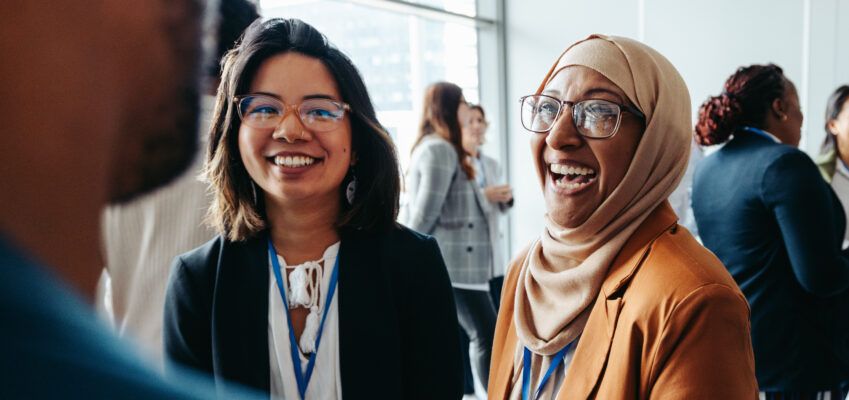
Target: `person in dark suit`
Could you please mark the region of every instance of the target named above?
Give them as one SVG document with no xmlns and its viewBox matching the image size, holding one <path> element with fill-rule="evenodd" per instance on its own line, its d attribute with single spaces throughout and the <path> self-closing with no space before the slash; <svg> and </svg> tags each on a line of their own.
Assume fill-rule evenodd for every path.
<svg viewBox="0 0 849 400">
<path fill-rule="evenodd" d="M 386 131 L 380 125 L 362 79 L 351 61 L 314 28 L 300 20 L 273 19 L 253 23 L 238 46 L 226 56 L 210 134 L 206 170 L 214 195 L 209 217 L 221 234 L 208 243 L 175 259 L 166 296 L 164 331 L 165 352 L 171 361 L 212 373 L 217 382 L 234 381 L 269 393 L 272 397 L 292 399 L 449 399 L 462 397 L 462 373 L 456 313 L 447 271 L 435 240 L 396 225 L 400 183 L 395 150 Z"/>
<path fill-rule="evenodd" d="M 846 223 L 841 205 L 809 157 L 798 149 L 802 116 L 795 87 L 784 75 L 780 67 L 771 64 L 742 67 L 726 81 L 723 94 L 708 99 L 701 107 L 695 133 L 700 145 L 727 144 L 703 160 L 696 171 L 693 189 L 693 207 L 698 229 L 705 245 L 722 260 L 748 299 L 751 309 L 751 326 L 757 378 L 763 398 L 812 398 L 830 392 L 833 398 L 843 398 L 847 393 L 842 389 L 849 380 L 849 318 L 849 255 L 840 251 Z"/>
</svg>

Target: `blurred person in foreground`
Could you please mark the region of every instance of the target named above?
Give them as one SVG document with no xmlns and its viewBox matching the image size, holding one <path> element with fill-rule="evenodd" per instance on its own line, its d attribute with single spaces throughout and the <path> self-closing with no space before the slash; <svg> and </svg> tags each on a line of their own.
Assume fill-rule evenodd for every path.
<svg viewBox="0 0 849 400">
<path fill-rule="evenodd" d="M 0 65 L 3 131 L 0 142 L 2 192 L 0 262 L 0 398 L 208 398 L 216 396 L 207 381 L 184 373 L 169 382 L 143 363 L 97 317 L 90 306 L 103 263 L 98 219 L 105 204 L 128 201 L 173 179 L 190 164 L 194 154 L 198 98 L 197 84 L 202 26 L 212 28 L 199 1 L 166 2 L 51 2 L 5 1 L 0 4 L 0 52 L 5 55 Z"/>
<path fill-rule="evenodd" d="M 162 358 L 162 327 L 165 292 L 171 262 L 175 256 L 196 247 L 214 237 L 215 232 L 203 221 L 212 198 L 208 194 L 208 185 L 199 179 L 204 159 L 198 155 L 187 170 L 170 184 L 129 202 L 111 205 L 103 213 L 103 236 L 109 297 L 100 295 L 97 300 L 105 302 L 105 308 L 111 309 L 114 325 L 120 334 L 136 340 L 147 355 L 160 362 Z M 235 45 L 245 28 L 259 16 L 253 3 L 248 0 L 220 0 L 215 58 L 206 66 L 199 124 L 201 135 L 194 136 L 201 146 L 206 143 L 205 137 L 213 111 L 214 97 L 221 71 L 220 60 L 224 53 Z"/>
</svg>

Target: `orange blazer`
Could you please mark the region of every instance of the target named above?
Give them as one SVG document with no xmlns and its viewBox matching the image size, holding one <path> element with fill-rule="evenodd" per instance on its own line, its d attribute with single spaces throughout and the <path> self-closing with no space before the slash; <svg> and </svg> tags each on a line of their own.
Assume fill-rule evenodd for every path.
<svg viewBox="0 0 849 400">
<path fill-rule="evenodd" d="M 758 394 L 750 334 L 749 311 L 747 301 L 723 265 L 713 254 L 698 243 L 686 229 L 677 225 L 677 217 L 666 201 L 649 216 L 628 241 L 614 261 L 603 283 L 556 399 L 758 399 Z M 513 365 L 518 343 L 513 318 L 515 291 L 518 273 L 527 254 L 527 249 L 512 263 L 505 281 L 494 341 L 488 390 L 490 399 L 508 399 L 513 385 L 521 385 L 520 370 Z"/>
</svg>

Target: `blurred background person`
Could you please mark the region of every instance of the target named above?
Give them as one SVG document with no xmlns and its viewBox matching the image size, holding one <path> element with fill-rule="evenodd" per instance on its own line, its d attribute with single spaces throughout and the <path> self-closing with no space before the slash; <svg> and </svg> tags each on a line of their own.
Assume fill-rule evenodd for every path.
<svg viewBox="0 0 849 400">
<path fill-rule="evenodd" d="M 453 287 L 459 322 L 463 330 L 468 334 L 473 350 L 472 362 L 485 390 L 488 377 L 492 340 L 496 315 L 488 293 L 488 283 L 494 274 L 493 251 L 489 217 L 492 208 L 476 179 L 481 172 L 476 170 L 472 159 L 463 147 L 463 128 L 470 120 L 470 111 L 460 87 L 447 81 L 431 84 L 425 91 L 422 119 L 406 176 L 406 201 L 399 220 L 412 229 L 435 237 L 444 256 Z"/>
<path fill-rule="evenodd" d="M 820 150 L 820 154 L 816 160 L 819 169 L 824 178 L 831 186 L 843 206 L 845 217 L 849 221 L 849 108 L 847 100 L 849 96 L 849 85 L 842 85 L 835 90 L 828 99 L 826 110 L 826 134 Z M 842 248 L 849 248 L 849 228 L 844 234 Z"/>
<path fill-rule="evenodd" d="M 204 223 L 204 217 L 211 201 L 207 184 L 199 179 L 203 164 L 203 157 L 196 157 L 188 170 L 170 184 L 133 201 L 108 207 L 103 215 L 103 235 L 106 264 L 105 273 L 108 297 L 101 292 L 97 300 L 105 303 L 103 307 L 112 311 L 113 323 L 120 334 L 136 340 L 142 347 L 145 353 L 158 362 L 162 362 L 162 326 L 165 291 L 171 262 L 175 256 L 192 249 L 214 237 L 214 230 Z M 260 16 L 250 0 L 219 0 L 219 14 L 215 57 L 206 66 L 199 128 L 196 137 L 201 146 L 206 144 L 205 137 L 213 111 L 214 97 L 221 71 L 220 61 L 225 52 L 233 47 L 246 27 Z"/>
<path fill-rule="evenodd" d="M 694 237 L 699 238 L 698 231 L 692 209 L 692 191 L 693 175 L 698 164 L 704 157 L 703 150 L 693 138 L 690 144 L 690 153 L 687 168 L 678 186 L 669 197 L 669 202 L 679 219 L 679 224 L 689 230 Z"/>
<path fill-rule="evenodd" d="M 503 271 L 506 261 L 504 254 L 500 217 L 506 213 L 513 204 L 512 189 L 508 184 L 503 184 L 503 171 L 497 160 L 483 153 L 482 148 L 486 141 L 486 132 L 489 124 L 486 119 L 484 109 L 479 105 L 469 104 L 468 121 L 462 127 L 462 142 L 463 148 L 472 161 L 476 174 L 475 180 L 490 204 L 487 220 L 493 256 L 494 276 L 488 283 L 487 288 L 496 311 L 503 281 Z M 474 393 L 474 383 L 468 352 L 469 338 L 463 329 L 461 333 L 461 346 L 464 351 L 464 368 L 468 376 L 465 389 L 467 394 Z M 482 387 L 486 387 L 485 379 L 478 379 Z"/>
<path fill-rule="evenodd" d="M 849 374 L 849 317 L 849 258 L 840 250 L 847 220 L 838 199 L 821 177 L 813 161 L 797 148 L 803 117 L 795 87 L 778 66 L 770 64 L 741 67 L 727 79 L 720 95 L 711 97 L 702 104 L 694 131 L 701 146 L 724 144 L 722 148 L 705 158 L 696 170 L 693 191 L 693 208 L 700 235 L 705 245 L 719 257 L 745 294 L 751 308 L 751 329 L 758 383 L 763 398 L 843 398 Z"/>
<path fill-rule="evenodd" d="M 8 56 L 0 63 L 3 130 L 0 140 L 2 190 L 0 264 L 0 399 L 76 398 L 95 399 L 137 398 L 208 399 L 216 395 L 208 381 L 182 374 L 168 381 L 144 363 L 98 319 L 91 306 L 103 263 L 99 218 L 105 204 L 126 202 L 175 178 L 190 164 L 195 152 L 202 28 L 213 29 L 214 12 L 208 12 L 205 24 L 203 6 L 198 1 L 145 2 L 103 1 L 94 6 L 85 2 L 30 2 L 8 1 L 0 3 L 0 51 Z"/>
<path fill-rule="evenodd" d="M 501 245 L 503 237 L 500 227 L 500 219 L 514 204 L 512 190 L 509 184 L 504 183 L 503 169 L 497 160 L 484 153 L 482 147 L 486 141 L 486 135 L 489 124 L 486 118 L 483 108 L 479 105 L 469 105 L 469 114 L 468 123 L 462 127 L 462 138 L 463 148 L 471 159 L 476 172 L 475 179 L 489 203 L 491 212 L 487 214 L 493 253 L 493 261 L 496 275 L 502 274 L 507 261 Z"/>
<path fill-rule="evenodd" d="M 276 398 L 297 399 L 455 399 L 462 396 L 462 373 L 457 324 L 450 284 L 436 241 L 397 225 L 400 179 L 394 145 L 378 121 L 363 80 L 350 60 L 313 27 L 299 20 L 272 19 L 251 24 L 239 45 L 226 56 L 209 138 L 205 172 L 215 191 L 210 216 L 220 234 L 215 239 L 175 259 L 166 296 L 164 346 L 169 360 L 214 374 L 216 381 L 230 380 L 256 388 Z"/>
</svg>

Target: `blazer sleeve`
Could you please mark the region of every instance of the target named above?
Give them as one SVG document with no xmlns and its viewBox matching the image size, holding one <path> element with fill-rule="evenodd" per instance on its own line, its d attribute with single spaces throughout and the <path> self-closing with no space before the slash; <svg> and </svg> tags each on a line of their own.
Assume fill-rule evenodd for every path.
<svg viewBox="0 0 849 400">
<path fill-rule="evenodd" d="M 212 374 L 211 337 L 210 299 L 209 286 L 200 274 L 188 267 L 184 259 L 177 257 L 173 262 L 165 299 L 163 334 L 164 349 L 167 361 L 175 363 Z"/>
<path fill-rule="evenodd" d="M 405 224 L 412 229 L 427 234 L 433 233 L 449 191 L 455 173 L 459 173 L 457 154 L 451 145 L 447 143 L 430 143 L 426 144 L 416 161 L 417 165 L 413 166 L 420 175 L 418 187 L 413 191 L 414 195 L 406 206 L 408 210 L 408 217 Z"/>
<path fill-rule="evenodd" d="M 716 284 L 709 284 L 696 289 L 675 306 L 662 330 L 653 360 L 649 367 L 650 379 L 655 383 L 650 387 L 649 399 L 758 399 L 758 391 L 750 332 L 748 304 L 743 296 L 727 286 Z"/>
<path fill-rule="evenodd" d="M 459 335 L 459 330 L 452 288 L 442 256 L 435 239 L 429 238 L 421 245 L 422 250 L 410 255 L 411 264 L 416 267 L 408 273 L 404 329 L 409 340 L 405 340 L 403 355 L 405 390 L 404 399 L 459 399 L 463 396 L 463 368 Z"/>
<path fill-rule="evenodd" d="M 484 155 L 484 162 L 490 165 L 486 168 L 491 172 L 492 180 L 493 184 L 501 184 L 503 181 L 503 171 L 500 165 L 497 160 L 488 156 Z M 505 213 L 512 207 L 514 203 L 514 199 L 509 200 L 511 201 L 505 202 L 501 202 L 497 203 L 498 207 L 497 208 L 501 213 Z"/>
<path fill-rule="evenodd" d="M 841 210 L 829 186 L 822 180 L 814 163 L 803 152 L 795 151 L 781 155 L 768 167 L 764 175 L 761 191 L 765 204 L 772 209 L 781 231 L 794 274 L 802 287 L 810 293 L 823 297 L 832 296 L 849 288 L 849 261 L 846 254 L 840 251 L 846 222 L 840 223 L 844 218 Z"/>
</svg>

